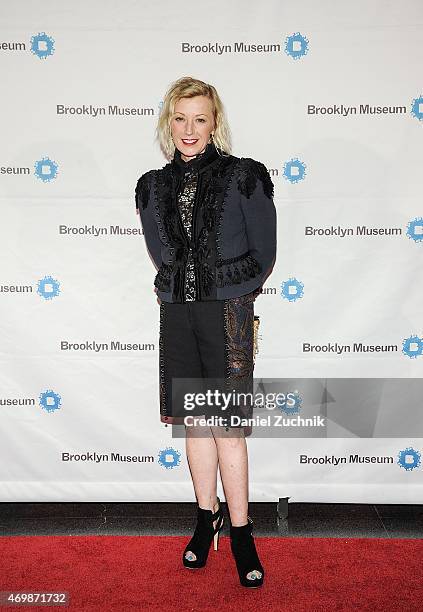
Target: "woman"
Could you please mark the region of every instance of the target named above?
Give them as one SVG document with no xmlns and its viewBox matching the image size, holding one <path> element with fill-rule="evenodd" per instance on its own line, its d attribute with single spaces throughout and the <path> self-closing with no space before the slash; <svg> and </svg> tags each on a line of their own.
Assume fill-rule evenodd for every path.
<svg viewBox="0 0 423 612">
<path fill-rule="evenodd" d="M 158 271 L 154 282 L 160 303 L 160 411 L 162 423 L 185 423 L 187 457 L 197 501 L 197 523 L 194 533 L 183 554 L 183 565 L 188 568 L 204 567 L 212 540 L 216 551 L 223 518 L 220 501 L 216 494 L 218 464 L 230 516 L 231 549 L 236 562 L 240 583 L 248 588 L 263 585 L 264 570 L 257 553 L 252 533 L 252 521 L 248 515 L 248 460 L 245 436 L 250 431 L 240 416 L 251 416 L 252 405 L 241 407 L 235 402 L 224 409 L 217 400 L 215 406 L 202 404 L 186 407 L 175 390 L 177 379 L 190 379 L 190 390 L 206 389 L 252 391 L 254 301 L 274 264 L 276 249 L 276 214 L 273 202 L 273 184 L 264 164 L 249 158 L 231 156 L 230 134 L 222 103 L 214 87 L 190 76 L 175 81 L 166 93 L 157 127 L 157 134 L 162 150 L 169 161 L 162 169 L 146 171 L 137 182 L 135 197 L 147 247 Z M 221 419 L 208 424 L 204 418 L 212 415 Z"/>
</svg>

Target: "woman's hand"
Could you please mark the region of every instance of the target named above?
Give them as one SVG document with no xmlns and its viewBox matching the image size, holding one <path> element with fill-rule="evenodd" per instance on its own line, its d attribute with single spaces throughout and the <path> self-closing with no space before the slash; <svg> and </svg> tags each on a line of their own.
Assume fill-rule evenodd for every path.
<svg viewBox="0 0 423 612">
<path fill-rule="evenodd" d="M 160 306 L 162 302 L 160 298 L 157 296 L 157 303 L 158 303 Z M 157 291 L 158 291 L 156 287 L 154 287 L 153 290 L 154 294 L 155 292 L 156 294 L 157 295 Z"/>
</svg>

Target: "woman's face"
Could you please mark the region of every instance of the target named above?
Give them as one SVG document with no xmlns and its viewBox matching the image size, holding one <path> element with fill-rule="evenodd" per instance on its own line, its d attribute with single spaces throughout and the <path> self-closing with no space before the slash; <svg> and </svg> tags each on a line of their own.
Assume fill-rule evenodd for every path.
<svg viewBox="0 0 423 612">
<path fill-rule="evenodd" d="M 180 98 L 175 105 L 174 113 L 171 119 L 171 131 L 173 140 L 176 147 L 181 153 L 182 158 L 187 161 L 203 151 L 208 143 L 211 133 L 214 129 L 213 103 L 207 96 L 199 95 L 191 98 Z"/>
</svg>

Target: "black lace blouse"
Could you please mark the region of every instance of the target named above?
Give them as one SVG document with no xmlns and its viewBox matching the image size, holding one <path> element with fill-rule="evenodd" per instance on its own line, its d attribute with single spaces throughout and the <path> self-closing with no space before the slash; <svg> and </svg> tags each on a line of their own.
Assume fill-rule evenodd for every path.
<svg viewBox="0 0 423 612">
<path fill-rule="evenodd" d="M 188 167 L 184 174 L 182 184 L 178 194 L 177 199 L 179 210 L 184 227 L 190 240 L 192 232 L 192 220 L 193 208 L 197 184 L 197 173 L 194 168 Z M 195 301 L 196 293 L 194 263 L 191 251 L 189 251 L 186 267 L 185 282 L 185 301 Z"/>
</svg>

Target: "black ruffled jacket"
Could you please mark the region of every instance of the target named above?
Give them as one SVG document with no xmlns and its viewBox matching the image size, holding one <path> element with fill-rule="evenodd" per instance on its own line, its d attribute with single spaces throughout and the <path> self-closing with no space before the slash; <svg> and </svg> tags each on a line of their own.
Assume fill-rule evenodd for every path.
<svg viewBox="0 0 423 612">
<path fill-rule="evenodd" d="M 276 254 L 276 213 L 273 201 L 273 184 L 267 169 L 262 163 L 249 158 L 240 158 L 225 154 L 213 144 L 208 144 L 204 152 L 188 162 L 182 160 L 180 152 L 176 148 L 173 160 L 160 169 L 148 171 L 139 178 L 135 190 L 136 207 L 139 211 L 145 239 L 150 254 L 158 271 L 154 283 L 157 289 L 157 294 L 162 301 L 184 303 L 184 278 L 187 255 L 191 248 L 195 264 L 197 300 L 222 300 L 243 295 L 253 291 L 261 286 L 273 268 Z M 198 172 L 198 179 L 192 219 L 192 238 L 190 241 L 183 226 L 176 199 L 183 175 L 185 164 L 192 164 Z"/>
</svg>

